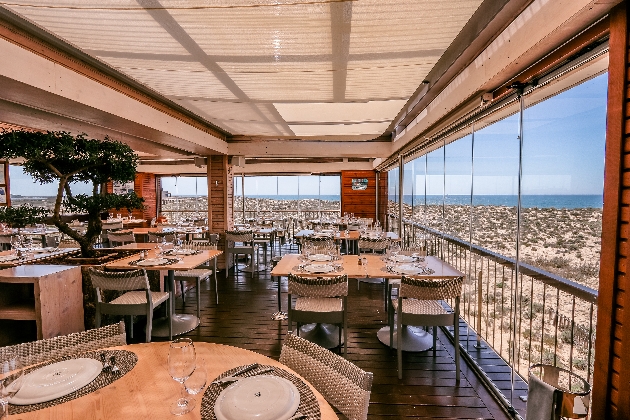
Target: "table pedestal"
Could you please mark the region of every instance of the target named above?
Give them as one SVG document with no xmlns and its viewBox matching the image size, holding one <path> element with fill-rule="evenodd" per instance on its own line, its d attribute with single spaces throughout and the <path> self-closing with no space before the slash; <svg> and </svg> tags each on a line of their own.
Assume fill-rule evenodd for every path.
<svg viewBox="0 0 630 420">
<path fill-rule="evenodd" d="M 319 345 L 322 347 L 329 349 L 343 345 L 343 329 L 341 332 L 341 343 L 339 339 L 339 327 L 335 325 L 318 323 L 316 324 L 311 324 L 303 325 L 298 332 L 300 337 Z"/>
<path fill-rule="evenodd" d="M 402 331 L 402 351 L 419 352 L 428 350 L 433 347 L 433 335 L 417 327 L 403 326 Z M 382 343 L 389 346 L 390 336 L 389 327 L 383 327 L 378 331 L 377 336 Z M 393 334 L 393 348 L 397 350 L 397 336 L 398 332 L 396 329 Z"/>
<path fill-rule="evenodd" d="M 183 334 L 193 330 L 201 323 L 197 316 L 188 314 L 175 314 L 175 289 L 174 270 L 168 270 L 168 280 L 164 285 L 170 289 L 170 299 L 172 323 L 172 335 L 174 336 Z M 168 337 L 168 318 L 162 318 L 158 319 L 154 319 L 151 335 L 157 337 Z"/>
</svg>

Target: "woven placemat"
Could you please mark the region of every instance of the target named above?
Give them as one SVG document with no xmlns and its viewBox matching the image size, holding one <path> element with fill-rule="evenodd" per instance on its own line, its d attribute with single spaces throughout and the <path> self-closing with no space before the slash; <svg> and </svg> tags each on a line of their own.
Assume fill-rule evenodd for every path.
<svg viewBox="0 0 630 420">
<path fill-rule="evenodd" d="M 317 399 L 308 385 L 307 385 L 298 377 L 280 368 L 274 366 L 260 365 L 258 368 L 240 375 L 241 377 L 256 376 L 256 372 L 268 368 L 274 369 L 264 375 L 274 375 L 288 380 L 296 386 L 300 394 L 300 403 L 297 410 L 306 416 L 305 419 L 320 420 L 321 416 L 319 405 Z M 209 384 L 203 396 L 201 407 L 201 420 L 216 420 L 214 409 L 215 403 L 219 395 L 228 385 L 215 385 Z M 219 379 L 231 375 L 246 366 L 239 366 L 223 373 L 214 379 Z"/>
<path fill-rule="evenodd" d="M 64 403 L 91 393 L 108 385 L 123 377 L 128 372 L 132 370 L 138 359 L 136 354 L 130 351 L 122 350 L 99 350 L 78 355 L 64 357 L 56 360 L 43 363 L 25 371 L 25 374 L 44 366 L 66 360 L 78 358 L 90 358 L 101 361 L 100 356 L 102 353 L 106 353 L 108 364 L 111 356 L 115 356 L 115 364 L 119 369 L 119 373 L 112 373 L 109 371 L 103 371 L 91 382 L 85 386 L 69 394 L 50 401 L 28 405 L 14 405 L 10 404 L 9 413 L 11 415 L 24 413 L 54 406 L 58 404 Z"/>
</svg>

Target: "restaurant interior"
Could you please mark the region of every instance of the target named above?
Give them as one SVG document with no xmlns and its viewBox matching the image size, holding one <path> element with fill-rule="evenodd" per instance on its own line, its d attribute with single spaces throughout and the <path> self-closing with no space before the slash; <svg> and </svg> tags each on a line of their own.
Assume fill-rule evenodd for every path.
<svg viewBox="0 0 630 420">
<path fill-rule="evenodd" d="M 33 419 L 73 418 L 308 419 L 630 419 L 630 330 L 630 311 L 624 310 L 630 215 L 629 9 L 626 0 L 215 0 L 0 0 L 0 272 L 0 418 Z"/>
</svg>

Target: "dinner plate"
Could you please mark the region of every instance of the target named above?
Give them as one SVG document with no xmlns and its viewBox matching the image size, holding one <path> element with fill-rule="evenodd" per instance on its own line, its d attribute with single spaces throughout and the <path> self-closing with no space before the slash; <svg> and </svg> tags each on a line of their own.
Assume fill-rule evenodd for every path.
<svg viewBox="0 0 630 420">
<path fill-rule="evenodd" d="M 332 265 L 326 264 L 309 264 L 304 267 L 304 270 L 311 273 L 328 273 L 334 271 L 334 267 Z"/>
<path fill-rule="evenodd" d="M 163 265 L 168 263 L 169 262 L 167 259 L 163 258 L 151 258 L 153 259 L 148 259 L 142 260 L 137 262 L 136 265 L 141 266 L 146 266 Z"/>
<path fill-rule="evenodd" d="M 96 360 L 88 358 L 77 358 L 63 361 L 42 367 L 27 374 L 24 378 L 24 382 L 21 389 L 10 399 L 10 403 L 16 405 L 27 405 L 45 402 L 64 396 L 81 388 L 93 381 L 102 371 L 103 365 Z"/>
<path fill-rule="evenodd" d="M 409 263 L 415 261 L 416 259 L 415 257 L 406 255 L 395 255 L 397 256 L 393 256 L 389 257 L 390 260 L 399 263 Z"/>
<path fill-rule="evenodd" d="M 17 260 L 21 257 L 19 257 L 15 255 L 3 255 L 5 256 L 0 256 L 0 262 L 5 262 Z"/>
<path fill-rule="evenodd" d="M 307 257 L 312 261 L 322 262 L 327 261 L 331 261 L 331 257 L 330 255 L 320 254 L 314 254 Z"/>
<path fill-rule="evenodd" d="M 288 380 L 275 376 L 262 375 L 244 378 L 239 380 L 222 391 L 215 402 L 214 410 L 217 420 L 243 420 L 247 419 L 266 420 L 288 420 L 296 411 L 300 402 L 300 396 L 297 387 Z"/>
<path fill-rule="evenodd" d="M 424 270 L 420 267 L 410 264 L 402 264 L 397 266 L 394 266 L 390 269 L 394 272 L 398 274 L 409 275 L 416 275 L 424 272 Z"/>
</svg>

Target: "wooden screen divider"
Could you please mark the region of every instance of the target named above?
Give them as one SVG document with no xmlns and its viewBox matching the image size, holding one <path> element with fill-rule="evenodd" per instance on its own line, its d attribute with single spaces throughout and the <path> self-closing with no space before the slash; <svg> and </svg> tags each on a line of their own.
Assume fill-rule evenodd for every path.
<svg viewBox="0 0 630 420">
<path fill-rule="evenodd" d="M 228 156 L 222 155 L 215 155 L 207 157 L 207 178 L 209 195 L 208 202 L 208 222 L 211 233 L 218 233 L 220 237 L 219 249 L 226 249 L 225 237 L 224 232 L 233 228 L 233 166 L 229 164 Z M 229 261 L 226 260 L 226 254 L 224 253 L 217 258 L 217 267 L 220 269 L 229 269 Z"/>
<path fill-rule="evenodd" d="M 376 214 L 376 171 L 341 171 L 341 213 L 353 213 L 358 217 L 377 219 Z M 382 225 L 385 221 L 385 217 L 387 206 L 387 199 L 386 195 L 387 189 L 387 172 L 381 172 L 379 182 L 379 197 L 378 201 L 379 205 L 379 219 Z M 353 179 L 367 179 L 368 184 L 366 190 L 352 190 L 352 183 Z"/>
<path fill-rule="evenodd" d="M 591 419 L 630 419 L 630 305 L 625 301 L 630 299 L 628 295 L 628 240 L 630 236 L 630 117 L 627 102 L 630 98 L 628 76 L 629 59 L 628 54 L 628 15 L 627 4 L 625 0 L 610 12 L 609 70 L 608 87 L 606 149 L 604 183 L 604 197 L 598 303 Z"/>
</svg>

